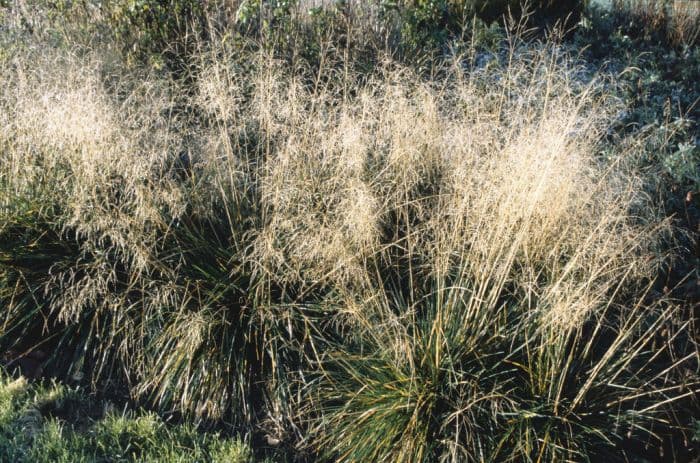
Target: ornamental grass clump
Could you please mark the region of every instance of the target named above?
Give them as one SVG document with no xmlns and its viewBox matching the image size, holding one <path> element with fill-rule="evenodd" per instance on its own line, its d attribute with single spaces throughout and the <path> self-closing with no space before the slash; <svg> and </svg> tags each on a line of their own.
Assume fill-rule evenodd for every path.
<svg viewBox="0 0 700 463">
<path fill-rule="evenodd" d="M 87 372 L 95 381 L 111 379 L 161 407 L 211 419 L 231 414 L 234 422 L 250 423 L 254 415 L 250 387 L 264 365 L 259 317 L 255 303 L 255 280 L 245 253 L 256 221 L 243 162 L 228 152 L 207 151 L 206 139 L 190 132 L 191 121 L 174 109 L 182 101 L 182 90 L 173 80 L 144 77 L 107 76 L 116 89 L 106 90 L 100 74 L 106 70 L 100 56 L 54 56 L 46 50 L 41 57 L 31 56 L 7 72 L 2 106 L 12 119 L 4 126 L 1 183 L 3 263 L 2 269 L 3 327 L 1 339 L 11 361 L 37 349 L 47 352 L 51 371 L 79 378 Z"/>
<path fill-rule="evenodd" d="M 648 297 L 654 271 L 652 250 L 659 230 L 634 213 L 649 207 L 624 152 L 614 164 L 605 164 L 595 156 L 609 112 L 614 106 L 596 82 L 580 84 L 570 62 L 553 46 L 535 52 L 519 51 L 505 69 L 463 74 L 461 61 L 444 82 L 420 83 L 408 73 L 392 73 L 371 86 L 372 96 L 359 99 L 334 127 L 352 127 L 353 152 L 364 153 L 362 176 L 375 209 L 369 209 L 376 232 L 350 279 L 335 278 L 336 299 L 319 305 L 319 310 L 337 312 L 339 328 L 330 336 L 320 336 L 310 356 L 300 419 L 311 427 L 306 444 L 333 461 L 523 461 L 595 460 L 619 455 L 621 441 L 643 442 L 667 431 L 669 404 L 694 394 L 698 386 L 684 385 L 676 372 L 698 360 L 694 350 L 678 356 L 673 343 L 686 332 L 687 321 L 674 326 L 674 305 Z M 669 342 L 663 343 L 658 333 L 663 329 Z M 301 158 L 318 153 L 300 150 Z"/>
</svg>

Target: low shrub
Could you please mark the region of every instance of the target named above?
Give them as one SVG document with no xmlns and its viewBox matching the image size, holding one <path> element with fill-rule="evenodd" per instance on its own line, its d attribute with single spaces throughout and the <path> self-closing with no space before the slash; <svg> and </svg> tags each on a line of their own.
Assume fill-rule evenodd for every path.
<svg viewBox="0 0 700 463">
<path fill-rule="evenodd" d="M 638 1 L 614 0 L 612 10 L 622 15 L 629 21 L 629 26 L 631 34 L 641 34 L 654 39 L 663 41 L 677 47 L 691 47 L 697 44 L 700 39 L 700 7 L 697 2 L 684 0 L 644 0 Z"/>
</svg>

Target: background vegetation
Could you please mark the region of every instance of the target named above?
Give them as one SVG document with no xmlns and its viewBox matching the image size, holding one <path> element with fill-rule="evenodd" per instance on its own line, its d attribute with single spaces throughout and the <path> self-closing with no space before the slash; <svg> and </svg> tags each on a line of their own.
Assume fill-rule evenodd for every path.
<svg viewBox="0 0 700 463">
<path fill-rule="evenodd" d="M 5 367 L 0 390 L 0 457 L 16 461 L 243 461 L 266 457 L 275 461 L 687 461 L 697 456 L 698 348 L 700 162 L 698 104 L 700 12 L 684 2 L 614 2 L 606 9 L 580 2 L 533 2 L 527 9 L 508 1 L 303 2 L 285 1 L 196 2 L 188 0 L 38 1 L 0 2 L 0 350 Z M 114 402 L 151 411 L 117 413 L 105 405 Z"/>
</svg>

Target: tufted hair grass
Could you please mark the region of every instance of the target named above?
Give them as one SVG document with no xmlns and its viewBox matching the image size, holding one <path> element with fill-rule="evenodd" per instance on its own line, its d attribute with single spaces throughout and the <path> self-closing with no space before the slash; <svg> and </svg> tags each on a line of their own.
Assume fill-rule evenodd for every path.
<svg viewBox="0 0 700 463">
<path fill-rule="evenodd" d="M 318 307 L 338 313 L 341 328 L 312 351 L 300 419 L 312 427 L 306 444 L 335 461 L 570 461 L 612 457 L 627 435 L 642 440 L 665 422 L 663 407 L 693 393 L 695 386 L 683 387 L 665 375 L 680 365 L 697 360 L 697 351 L 678 358 L 671 345 L 659 346 L 658 329 L 672 325 L 674 306 L 663 301 L 649 303 L 650 253 L 659 230 L 632 214 L 647 207 L 636 176 L 628 170 L 624 154 L 612 165 L 602 163 L 594 156 L 611 103 L 595 82 L 581 86 L 571 79 L 572 67 L 554 47 L 543 50 L 515 53 L 509 67 L 464 75 L 459 67 L 450 71 L 446 82 L 423 84 L 404 71 L 371 85 L 372 97 L 360 98 L 360 108 L 330 124 L 346 133 L 329 139 L 343 142 L 337 150 L 294 150 L 297 160 L 333 168 L 344 163 L 325 158 L 353 156 L 353 166 L 362 165 L 363 193 L 344 185 L 353 177 L 349 173 L 321 182 L 319 187 L 336 189 L 337 203 L 326 200 L 321 221 L 316 226 L 303 224 L 304 216 L 295 210 L 288 220 L 321 235 L 330 211 L 343 211 L 342 197 L 352 197 L 372 219 L 364 252 L 335 270 L 333 285 L 339 297 Z M 308 178 L 298 190 L 313 197 L 334 198 L 333 192 L 317 193 L 307 187 L 326 171 L 308 168 Z M 346 239 L 322 240 L 338 252 L 337 241 L 350 244 Z M 669 337 L 681 336 L 688 324 L 682 324 Z M 294 163 L 283 171 L 294 175 Z M 330 262 L 344 262 L 335 254 Z M 362 152 L 364 163 L 354 160 Z"/>
<path fill-rule="evenodd" d="M 295 67 L 266 51 L 252 51 L 223 37 L 199 48 L 186 78 L 121 67 L 108 50 L 27 49 L 5 60 L 0 75 L 0 302 L 5 308 L 0 327 L 0 345 L 13 360 L 38 349 L 48 352 L 47 364 L 76 380 L 86 373 L 97 384 L 113 381 L 160 409 L 205 421 L 225 420 L 333 461 L 483 461 L 576 460 L 620 456 L 622 441 L 653 441 L 674 424 L 673 404 L 697 392 L 697 378 L 681 378 L 681 369 L 698 361 L 697 351 L 677 349 L 676 341 L 688 335 L 689 322 L 676 322 L 673 303 L 652 295 L 657 239 L 666 226 L 642 192 L 632 152 L 621 152 L 613 162 L 598 155 L 606 125 L 619 106 L 604 83 L 587 74 L 557 42 L 529 45 L 510 35 L 508 46 L 484 59 L 474 46 L 420 74 L 386 57 L 372 72 L 360 74 L 340 53 L 323 52 L 318 68 Z"/>
</svg>

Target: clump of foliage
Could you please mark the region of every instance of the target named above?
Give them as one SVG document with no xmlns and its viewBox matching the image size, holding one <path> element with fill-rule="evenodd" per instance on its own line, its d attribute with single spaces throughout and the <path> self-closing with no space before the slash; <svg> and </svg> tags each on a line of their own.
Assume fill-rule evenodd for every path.
<svg viewBox="0 0 700 463">
<path fill-rule="evenodd" d="M 638 1 L 622 0 L 613 0 L 612 10 L 624 19 L 626 27 L 630 29 L 630 34 L 636 35 L 641 34 L 652 40 L 659 41 L 678 47 L 691 47 L 697 44 L 700 39 L 700 7 L 697 2 L 685 0 L 676 1 L 666 0 L 642 0 Z"/>
<path fill-rule="evenodd" d="M 645 134 L 646 145 L 641 151 L 650 157 L 644 161 L 651 165 L 661 167 L 660 174 L 667 176 L 683 190 L 698 190 L 700 186 L 697 182 L 697 166 L 700 160 L 700 150 L 698 143 L 700 109 L 697 98 L 696 83 L 700 77 L 700 53 L 697 47 L 680 44 L 672 46 L 664 39 L 650 33 L 641 27 L 649 22 L 630 20 L 634 15 L 623 8 L 625 4 L 620 4 L 618 8 L 607 11 L 593 10 L 580 29 L 579 43 L 591 44 L 587 58 L 594 63 L 604 62 L 606 67 L 619 75 L 619 91 L 630 105 L 619 116 L 614 129 L 621 135 L 633 133 Z M 672 22 L 672 16 L 664 16 L 663 28 Z M 664 5 L 651 2 L 645 7 L 659 9 Z"/>
<path fill-rule="evenodd" d="M 101 6 L 106 19 L 109 33 L 114 34 L 116 42 L 122 44 L 126 53 L 132 58 L 153 60 L 153 65 L 160 66 L 166 64 L 184 66 L 187 55 L 193 52 L 197 42 L 207 31 L 205 6 L 202 2 L 191 0 L 115 0 Z"/>
<path fill-rule="evenodd" d="M 614 152 L 615 146 L 625 145 L 639 154 L 639 162 L 647 172 L 647 191 L 658 198 L 680 232 L 669 245 L 674 247 L 681 256 L 670 263 L 662 279 L 666 281 L 659 288 L 681 286 L 675 293 L 691 307 L 697 299 L 696 281 L 700 271 L 700 256 L 697 245 L 698 237 L 697 223 L 700 218 L 697 200 L 700 187 L 698 180 L 700 161 L 700 109 L 696 83 L 700 78 L 700 53 L 698 47 L 670 43 L 665 38 L 646 33 L 632 21 L 626 9 L 619 9 L 594 10 L 582 24 L 576 43 L 586 49 L 586 58 L 588 62 L 618 76 L 616 90 L 627 103 L 627 107 L 618 114 L 607 135 L 608 143 L 607 154 Z"/>
</svg>

